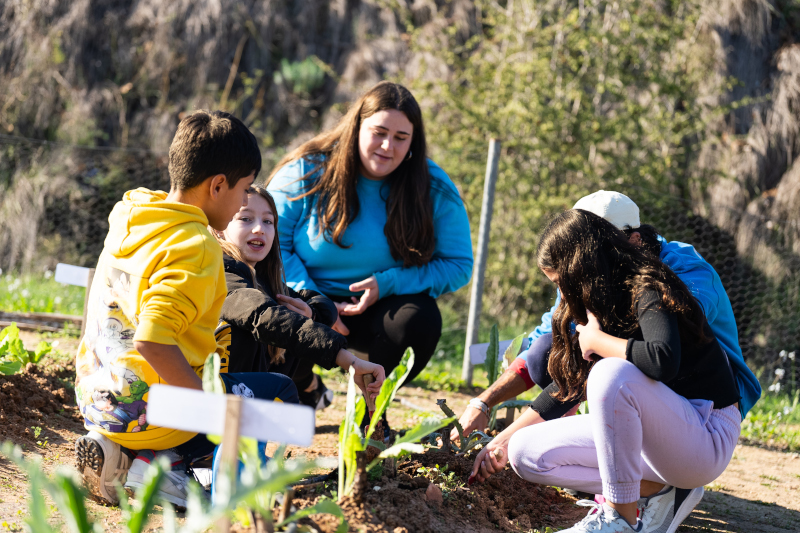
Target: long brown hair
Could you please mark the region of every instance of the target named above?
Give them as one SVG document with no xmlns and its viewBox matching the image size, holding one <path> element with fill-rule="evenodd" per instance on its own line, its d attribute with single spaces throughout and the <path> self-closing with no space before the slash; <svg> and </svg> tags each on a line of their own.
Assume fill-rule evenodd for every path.
<svg viewBox="0 0 800 533">
<path fill-rule="evenodd" d="M 267 190 L 258 186 L 254 186 L 248 191 L 248 195 L 256 194 L 265 199 L 273 213 L 275 232 L 271 247 L 266 257 L 260 261 L 253 267 L 246 262 L 239 248 L 234 244 L 224 239 L 221 232 L 211 231 L 219 243 L 224 254 L 248 266 L 252 277 L 253 286 L 264 293 L 274 297 L 280 294 L 287 295 L 285 277 L 282 262 L 278 232 L 278 212 L 273 198 Z M 285 349 L 270 345 L 268 346 L 271 362 L 275 364 L 284 362 Z M 267 284 L 265 289 L 260 280 Z"/>
<path fill-rule="evenodd" d="M 590 212 L 573 209 L 562 213 L 552 220 L 543 233 L 537 249 L 537 260 L 539 268 L 557 272 L 561 301 L 552 318 L 553 338 L 548 372 L 560 389 L 555 397 L 560 400 L 573 400 L 583 396 L 588 375 L 593 363 L 583 359 L 578 340 L 578 334 L 571 331 L 572 323 L 587 324 L 587 309 L 595 315 L 606 333 L 621 338 L 629 337 L 639 328 L 636 308 L 643 291 L 651 289 L 659 293 L 664 307 L 677 315 L 681 337 L 703 344 L 711 340 L 702 332 L 705 319 L 702 309 L 683 282 L 660 259 L 643 248 L 630 242 L 625 234 L 608 221 Z"/>
<path fill-rule="evenodd" d="M 402 259 L 404 266 L 420 266 L 430 261 L 435 247 L 431 178 L 428 168 L 424 127 L 420 108 L 410 91 L 401 85 L 383 81 L 370 89 L 351 107 L 335 128 L 320 134 L 283 157 L 267 180 L 267 185 L 283 166 L 302 157 L 316 166 L 300 179 L 307 180 L 317 173 L 319 177 L 308 184 L 303 193 L 289 200 L 293 201 L 316 194 L 316 206 L 323 235 L 342 248 L 350 247 L 343 240 L 344 233 L 360 212 L 356 186 L 360 167 L 358 136 L 362 121 L 376 113 L 385 110 L 398 110 L 406 116 L 413 126 L 410 154 L 384 181 L 389 187 L 387 206 L 387 220 L 384 230 L 394 260 Z"/>
</svg>

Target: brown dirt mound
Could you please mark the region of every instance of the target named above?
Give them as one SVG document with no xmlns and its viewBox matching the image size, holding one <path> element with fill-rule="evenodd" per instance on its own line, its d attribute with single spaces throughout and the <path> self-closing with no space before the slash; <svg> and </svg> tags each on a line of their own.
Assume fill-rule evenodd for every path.
<svg viewBox="0 0 800 533">
<path fill-rule="evenodd" d="M 573 499 L 551 487 L 546 487 L 525 482 L 509 468 L 482 484 L 465 487 L 475 456 L 466 458 L 438 450 L 430 450 L 426 453 L 409 456 L 399 464 L 397 477 L 391 480 L 385 476 L 378 481 L 370 482 L 364 505 L 360 506 L 348 499 L 343 502 L 342 508 L 349 522 L 350 531 L 408 533 L 429 533 L 446 531 L 473 532 L 478 533 L 501 530 L 514 532 L 529 531 L 533 528 L 543 529 L 547 526 L 563 527 L 575 523 L 586 511 L 573 505 Z M 418 471 L 421 467 L 432 468 L 438 465 L 440 470 L 447 464 L 447 472 L 453 472 L 455 481 L 446 483 L 443 488 L 443 503 L 428 500 L 425 495 L 431 480 Z M 326 533 L 334 533 L 339 520 L 327 515 L 315 515 L 307 522 L 319 531 Z M 310 506 L 321 496 L 300 492 L 294 502 L 299 509 Z"/>
<path fill-rule="evenodd" d="M 9 439 L 18 444 L 35 443 L 34 426 L 43 428 L 38 440 L 53 438 L 48 429 L 80 427 L 81 416 L 75 405 L 74 390 L 71 385 L 74 379 L 74 371 L 71 367 L 49 368 L 46 374 L 35 365 L 29 364 L 24 373 L 7 376 L 0 376 L 0 442 Z"/>
</svg>

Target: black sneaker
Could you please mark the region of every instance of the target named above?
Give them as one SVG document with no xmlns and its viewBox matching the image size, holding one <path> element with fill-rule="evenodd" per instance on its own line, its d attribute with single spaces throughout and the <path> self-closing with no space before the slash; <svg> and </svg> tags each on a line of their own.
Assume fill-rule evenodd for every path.
<svg viewBox="0 0 800 533">
<path fill-rule="evenodd" d="M 334 396 L 333 391 L 329 390 L 324 384 L 320 376 L 316 374 L 317 386 L 313 391 L 299 391 L 298 394 L 299 400 L 301 404 L 314 408 L 316 410 L 321 410 L 331 405 Z"/>
</svg>

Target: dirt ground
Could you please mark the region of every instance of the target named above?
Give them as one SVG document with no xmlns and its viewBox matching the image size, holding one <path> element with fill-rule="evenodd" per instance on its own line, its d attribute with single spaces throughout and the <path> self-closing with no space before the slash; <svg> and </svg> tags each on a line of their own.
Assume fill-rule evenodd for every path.
<svg viewBox="0 0 800 533">
<path fill-rule="evenodd" d="M 465 481 L 469 467 L 469 460 L 454 460 L 452 455 L 431 453 L 401 460 L 398 465 L 398 478 L 384 478 L 369 483 L 369 488 L 381 487 L 379 491 L 369 490 L 364 508 L 345 503 L 345 512 L 351 520 L 351 531 L 390 531 L 394 533 L 434 531 L 526 531 L 550 526 L 555 529 L 567 527 L 579 519 L 586 510 L 574 505 L 574 499 L 553 489 L 526 484 L 509 469 L 490 486 L 465 488 L 452 483 L 441 504 L 426 500 L 427 484 L 417 469 L 446 464 L 461 482 Z M 740 444 L 725 474 L 707 487 L 706 496 L 679 532 L 730 532 L 765 533 L 800 532 L 800 456 Z M 74 442 L 83 431 L 71 386 L 74 370 L 67 365 L 32 369 L 28 373 L 10 377 L 0 377 L 0 440 L 10 440 L 24 447 L 25 454 L 39 454 L 44 458 L 43 467 L 47 472 L 63 465 L 75 465 Z M 450 406 L 460 414 L 472 394 L 438 392 L 416 387 L 406 387 L 397 395 L 401 402 L 393 404 L 387 416 L 393 430 L 408 427 L 423 417 L 441 414 L 435 402 L 438 397 L 446 397 Z M 21 531 L 27 508 L 27 484 L 23 475 L 8 461 L 0 458 L 0 531 Z M 311 449 L 292 449 L 292 455 L 335 457 L 339 423 L 344 413 L 344 378 L 326 377 L 326 384 L 337 392 L 333 406 L 317 414 L 317 434 Z M 100 506 L 90 501 L 86 503 L 95 520 L 108 532 L 120 531 L 121 509 Z M 317 515 L 314 529 L 325 531 L 334 530 L 336 521 Z M 300 492 L 295 502 L 301 507 L 314 501 L 317 495 Z M 76 342 L 70 339 L 59 339 L 59 349 L 67 353 L 73 353 Z M 157 514 L 152 517 L 149 530 L 157 530 L 162 522 Z M 23 340 L 34 346 L 40 338 L 28 333 Z M 407 509 L 403 516 L 397 516 L 397 509 Z"/>
</svg>

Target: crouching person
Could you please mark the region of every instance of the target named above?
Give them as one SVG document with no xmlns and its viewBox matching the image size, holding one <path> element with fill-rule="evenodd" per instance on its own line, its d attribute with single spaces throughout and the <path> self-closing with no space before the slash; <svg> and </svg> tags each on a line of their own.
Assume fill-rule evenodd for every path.
<svg viewBox="0 0 800 533">
<path fill-rule="evenodd" d="M 88 433 L 76 442 L 77 465 L 93 498 L 108 504 L 118 504 L 117 484 L 132 490 L 141 485 L 146 469 L 157 456 L 168 456 L 172 467 L 161 487 L 160 496 L 178 506 L 185 506 L 190 462 L 213 453 L 213 445 L 202 435 L 152 425 L 147 422 L 147 399 L 150 386 L 159 383 L 202 390 L 203 361 L 217 348 L 214 333 L 227 292 L 221 248 L 206 226 L 223 230 L 247 199 L 247 192 L 261 167 L 261 156 L 254 136 L 241 121 L 226 113 L 198 111 L 181 121 L 169 152 L 170 193 L 140 189 L 127 192 L 109 216 L 110 227 L 90 291 L 87 328 L 76 355 L 76 396 Z M 297 390 L 289 378 L 274 373 L 227 374 L 221 377 L 227 392 L 252 397 L 298 403 Z"/>
</svg>

